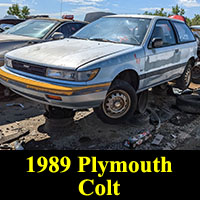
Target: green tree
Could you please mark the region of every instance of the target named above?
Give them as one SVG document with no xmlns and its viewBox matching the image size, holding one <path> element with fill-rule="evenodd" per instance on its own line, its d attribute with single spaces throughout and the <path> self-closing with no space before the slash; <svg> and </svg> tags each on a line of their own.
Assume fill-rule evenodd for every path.
<svg viewBox="0 0 200 200">
<path fill-rule="evenodd" d="M 195 16 L 191 21 L 191 25 L 200 25 L 200 15 L 199 14 L 195 14 Z"/>
<path fill-rule="evenodd" d="M 154 15 L 159 16 L 165 16 L 166 17 L 167 16 L 167 12 L 164 12 L 164 8 L 159 9 L 161 10 L 156 10 L 154 14 Z"/>
<path fill-rule="evenodd" d="M 182 8 L 180 8 L 178 4 L 174 7 L 172 7 L 172 15 L 179 15 L 183 16 L 185 14 L 185 10 Z"/>
<path fill-rule="evenodd" d="M 167 12 L 164 12 L 164 8 L 159 9 L 161 10 L 156 9 L 154 13 L 146 11 L 145 10 L 144 15 L 150 15 L 163 16 L 167 16 Z"/>
<path fill-rule="evenodd" d="M 185 14 L 185 10 L 184 9 L 179 7 L 178 4 L 176 6 L 172 7 L 172 12 L 170 13 L 165 12 L 164 9 L 165 8 L 157 9 L 156 9 L 154 13 L 146 11 L 144 13 L 145 15 L 149 15 L 164 16 L 179 15 L 183 16 Z"/>
<path fill-rule="evenodd" d="M 9 6 L 9 10 L 8 8 L 7 14 L 12 15 L 14 15 L 20 18 L 21 19 L 25 19 L 30 13 L 30 9 L 26 6 L 24 6 L 21 10 L 18 4 L 13 4 L 10 8 Z"/>
<path fill-rule="evenodd" d="M 192 24 L 192 20 L 187 17 L 185 17 L 186 21 L 186 24 L 189 26 L 193 25 Z"/>
</svg>

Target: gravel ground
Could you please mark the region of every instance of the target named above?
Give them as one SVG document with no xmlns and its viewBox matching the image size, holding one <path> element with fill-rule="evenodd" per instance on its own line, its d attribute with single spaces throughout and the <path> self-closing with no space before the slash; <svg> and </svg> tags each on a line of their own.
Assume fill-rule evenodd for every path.
<svg viewBox="0 0 200 200">
<path fill-rule="evenodd" d="M 111 125 L 105 124 L 99 120 L 93 112 L 93 109 L 77 112 L 73 120 L 72 119 L 57 121 L 51 124 L 51 130 L 47 129 L 46 120 L 44 116 L 44 106 L 21 97 L 16 97 L 10 100 L 0 102 L 0 139 L 19 133 L 26 133 L 26 135 L 19 138 L 19 139 L 3 145 L 0 145 L 0 149 L 16 149 L 19 143 L 20 143 L 25 150 L 93 150 L 130 150 L 124 146 L 123 142 L 130 137 L 138 134 L 142 130 L 147 130 L 151 131 L 152 136 L 149 140 L 135 148 L 135 150 L 200 150 L 200 115 L 193 115 L 184 113 L 175 108 L 176 97 L 165 94 L 156 95 L 150 92 L 149 99 L 149 107 L 165 118 L 162 123 L 160 128 L 156 133 L 152 132 L 154 127 L 150 122 L 151 115 L 147 113 L 135 116 L 132 120 L 126 123 L 118 125 Z M 159 145 L 152 145 L 152 142 L 158 134 L 164 137 Z M 14 105 L 10 106 L 6 104 L 12 104 L 17 103 L 23 104 L 24 108 Z M 200 88 L 200 85 L 193 85 L 191 87 L 196 88 Z"/>
</svg>

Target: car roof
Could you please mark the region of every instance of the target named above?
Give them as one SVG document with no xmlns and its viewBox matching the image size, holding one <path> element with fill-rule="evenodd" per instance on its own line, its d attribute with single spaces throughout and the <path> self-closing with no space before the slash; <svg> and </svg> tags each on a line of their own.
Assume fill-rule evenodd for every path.
<svg viewBox="0 0 200 200">
<path fill-rule="evenodd" d="M 183 23 L 185 22 L 176 19 L 165 17 L 152 15 L 148 15 L 132 14 L 123 14 L 121 15 L 117 15 L 105 16 L 105 18 L 121 18 L 119 17 L 123 18 L 121 17 L 136 18 L 151 19 L 165 19 L 173 21 L 177 21 Z"/>
<path fill-rule="evenodd" d="M 88 22 L 84 21 L 75 20 L 63 19 L 52 18 L 44 17 L 39 17 L 35 18 L 28 19 L 30 20 L 45 20 L 56 21 L 61 23 L 68 22 L 76 22 L 88 24 Z"/>
</svg>

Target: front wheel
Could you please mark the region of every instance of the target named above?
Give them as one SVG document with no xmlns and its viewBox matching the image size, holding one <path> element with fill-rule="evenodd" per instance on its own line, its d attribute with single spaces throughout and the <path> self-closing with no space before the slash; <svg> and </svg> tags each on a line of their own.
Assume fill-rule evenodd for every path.
<svg viewBox="0 0 200 200">
<path fill-rule="evenodd" d="M 110 124 L 118 124 L 131 118 L 136 110 L 137 106 L 137 96 L 135 91 L 133 87 L 127 82 L 123 80 L 116 80 L 112 85 L 104 101 L 100 106 L 100 107 L 94 109 L 95 112 L 100 119 L 104 122 Z"/>
</svg>

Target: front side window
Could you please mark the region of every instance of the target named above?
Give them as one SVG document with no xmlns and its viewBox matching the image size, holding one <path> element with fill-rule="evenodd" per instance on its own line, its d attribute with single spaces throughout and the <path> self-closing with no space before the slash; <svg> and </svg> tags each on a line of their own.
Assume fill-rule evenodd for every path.
<svg viewBox="0 0 200 200">
<path fill-rule="evenodd" d="M 30 37 L 41 39 L 59 22 L 48 20 L 36 20 L 32 19 L 34 20 L 28 20 L 17 25 L 11 28 L 4 32 L 4 34 L 11 34 Z"/>
<path fill-rule="evenodd" d="M 104 17 L 86 26 L 79 31 L 75 34 L 74 33 L 73 37 L 84 39 L 109 42 L 114 42 L 118 43 L 136 45 L 140 45 L 143 41 L 149 26 L 151 20 L 150 19 L 121 17 Z"/>
<path fill-rule="evenodd" d="M 84 24 L 74 23 L 68 23 L 63 25 L 56 31 L 59 32 L 60 32 L 64 34 L 65 38 L 66 38 L 72 35 L 76 32 L 82 27 L 84 26 Z"/>
<path fill-rule="evenodd" d="M 175 22 L 173 22 L 174 25 L 177 31 L 180 42 L 181 43 L 190 42 L 195 41 L 194 35 L 193 34 L 189 28 L 185 23 Z"/>
<path fill-rule="evenodd" d="M 168 22 L 170 21 L 164 20 L 160 20 L 156 23 L 152 37 L 152 39 L 155 38 L 159 38 L 163 40 L 163 47 L 166 46 L 175 45 L 176 43 L 175 35 L 172 27 L 170 23 Z"/>
</svg>

